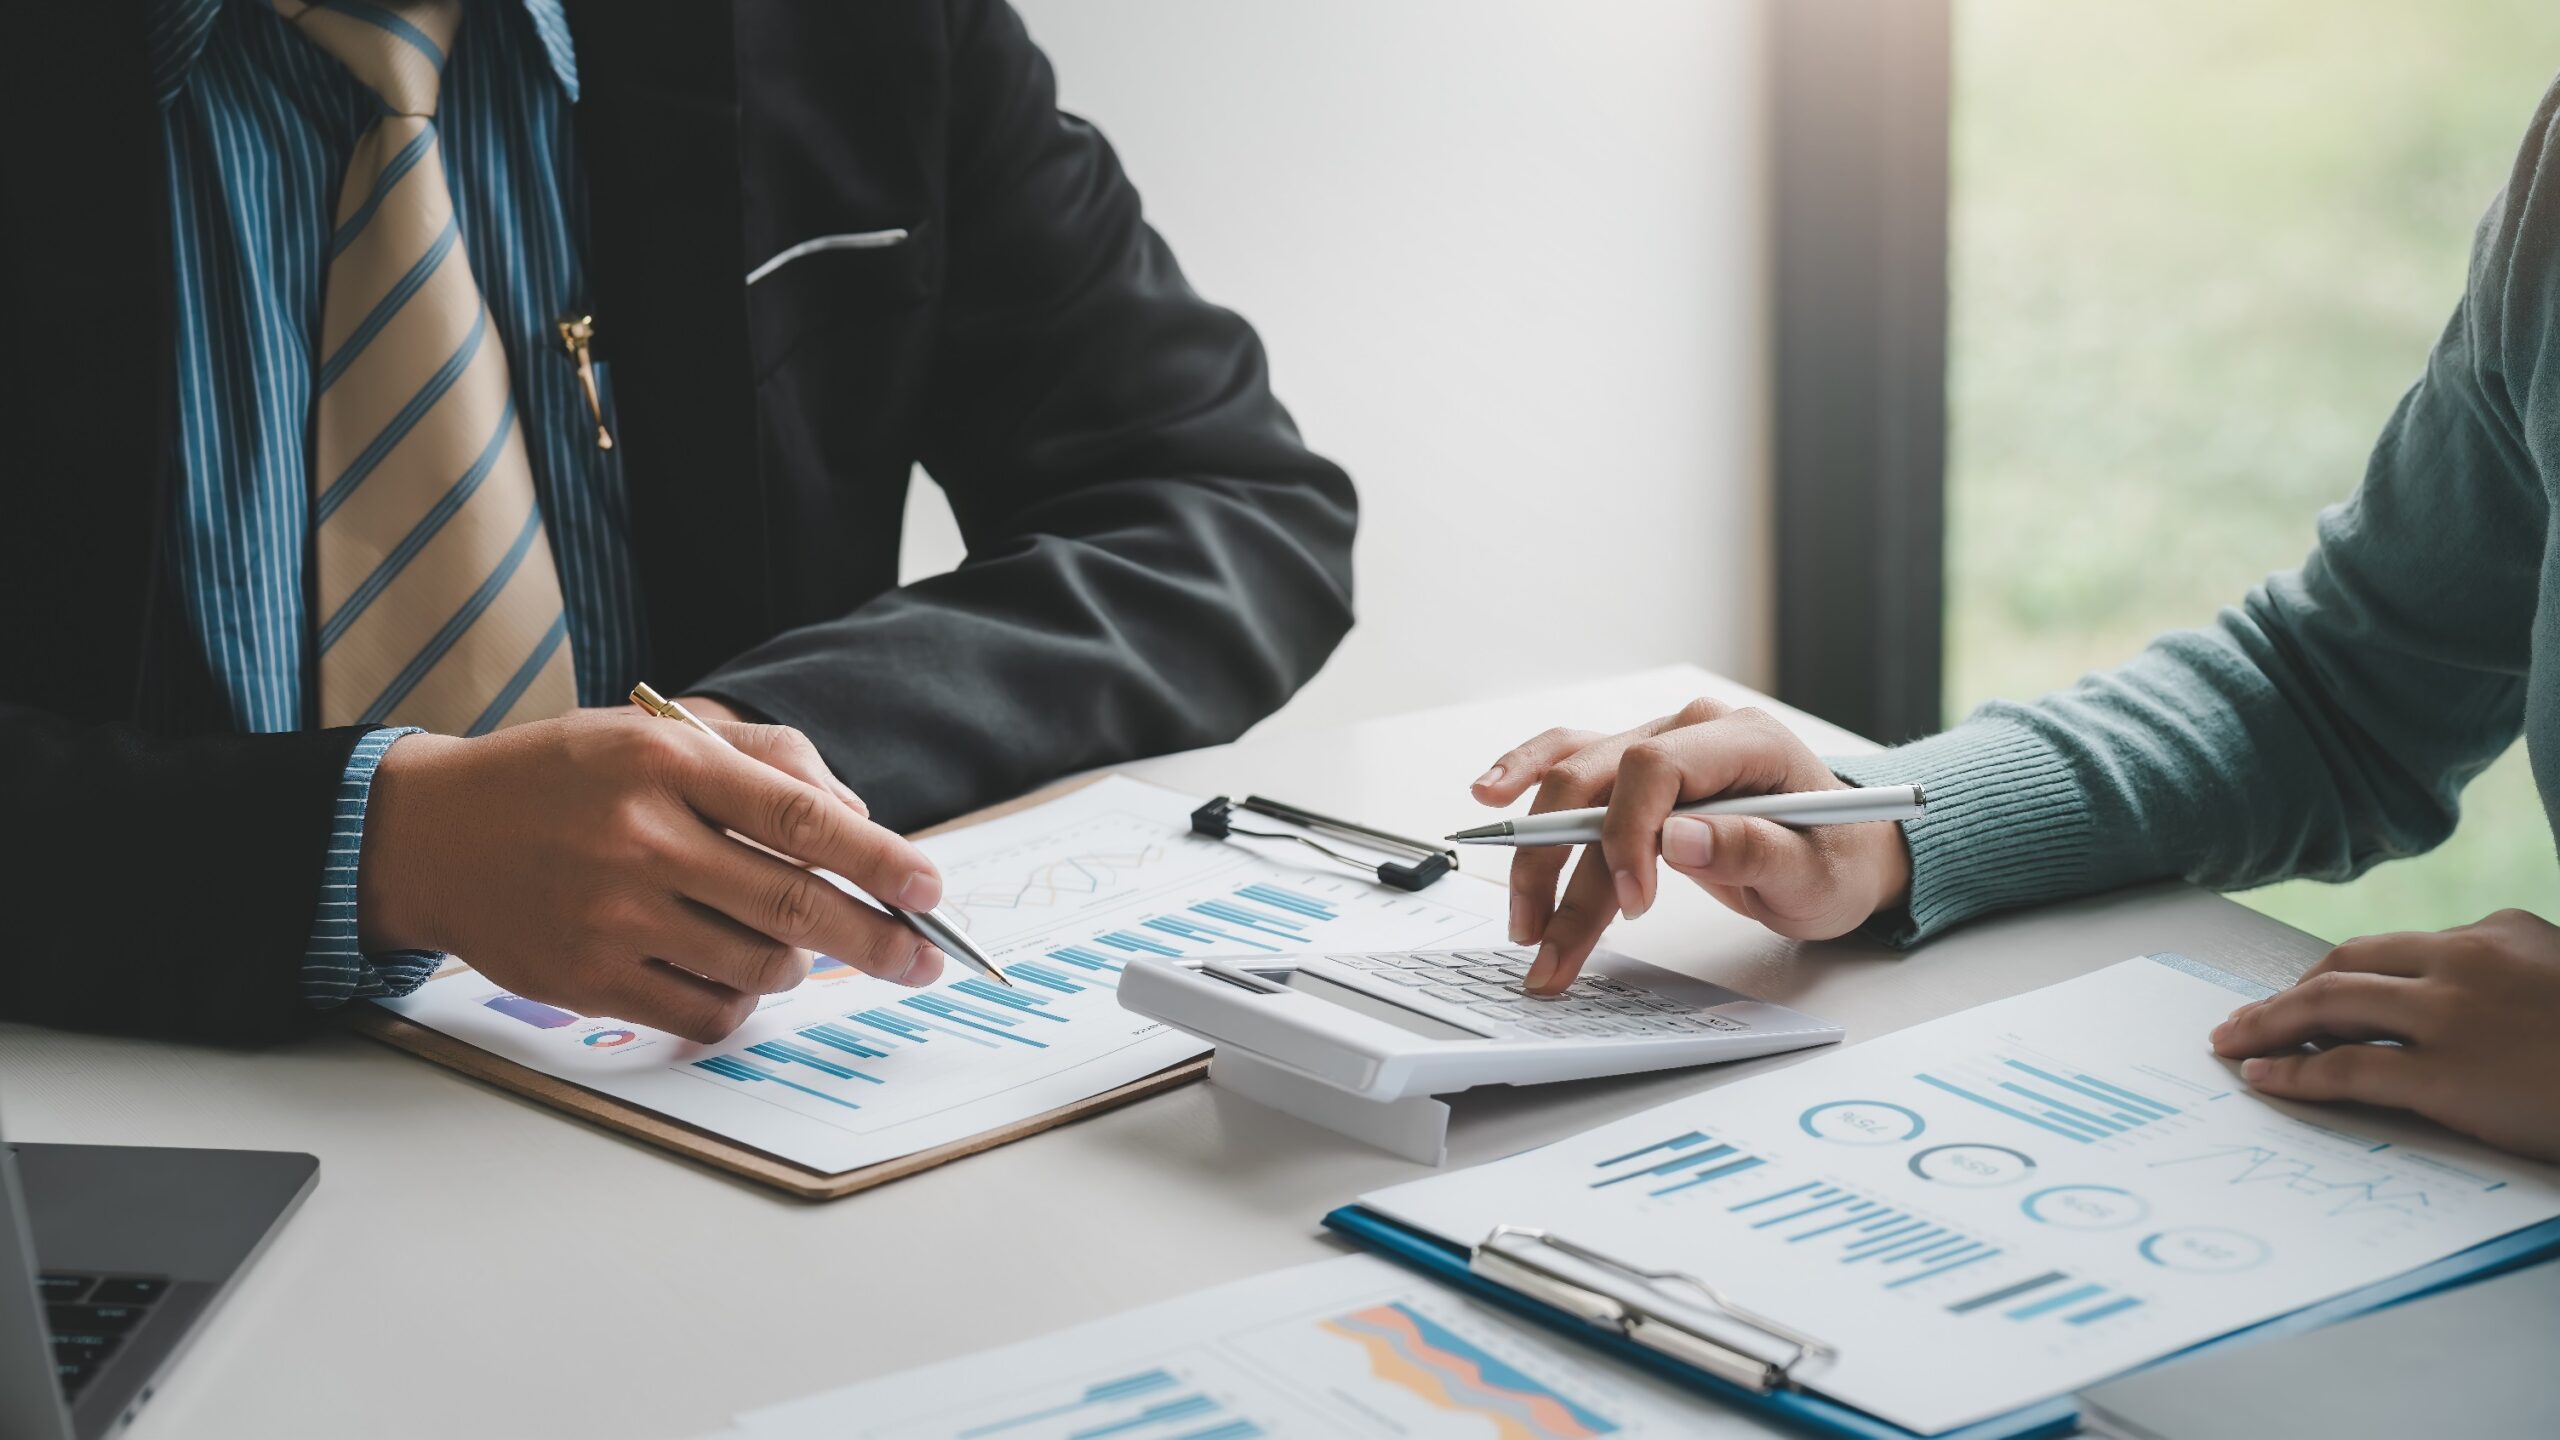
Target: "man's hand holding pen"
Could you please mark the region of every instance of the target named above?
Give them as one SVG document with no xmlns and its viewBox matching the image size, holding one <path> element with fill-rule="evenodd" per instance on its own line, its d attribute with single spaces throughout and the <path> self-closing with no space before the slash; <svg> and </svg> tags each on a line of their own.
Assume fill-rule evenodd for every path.
<svg viewBox="0 0 2560 1440">
<path fill-rule="evenodd" d="M 907 840 L 872 822 L 857 795 L 835 780 L 806 738 L 792 728 L 710 720 L 727 744 L 634 711 L 588 711 L 469 739 L 418 733 L 393 743 L 375 776 L 359 873 L 360 941 L 366 949 L 449 949 L 513 992 L 592 1015 L 628 1020 L 708 1043 L 728 1035 L 752 1013 L 757 996 L 797 986 L 820 951 L 882 979 L 921 987 L 940 976 L 941 953 L 896 919 L 728 832 L 842 876 L 871 894 L 914 911 L 938 904 L 943 883 L 933 864 Z"/>
</svg>

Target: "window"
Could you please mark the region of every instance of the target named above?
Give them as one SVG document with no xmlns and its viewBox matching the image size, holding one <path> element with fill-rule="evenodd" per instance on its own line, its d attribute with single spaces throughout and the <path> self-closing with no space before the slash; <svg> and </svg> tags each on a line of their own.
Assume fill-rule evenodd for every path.
<svg viewBox="0 0 2560 1440">
<path fill-rule="evenodd" d="M 2386 415 L 2414 376 L 2460 289 L 2472 225 L 2499 183 L 2560 54 L 2560 8 L 2511 0 L 2425 7 L 2388 0 L 2083 0 L 2067 5 L 1959 0 L 1955 10 L 1950 265 L 1946 708 L 1951 721 L 1987 697 L 2036 695 L 2128 657 L 2159 631 L 2202 623 L 2266 573 L 2300 563 L 2316 511 L 2352 490 Z M 2520 745 L 2469 786 L 2460 831 L 2446 846 L 2343 886 L 2290 882 L 2239 898 L 2324 937 L 2462 924 L 2508 904 L 2554 913 L 2560 866 Z"/>
</svg>

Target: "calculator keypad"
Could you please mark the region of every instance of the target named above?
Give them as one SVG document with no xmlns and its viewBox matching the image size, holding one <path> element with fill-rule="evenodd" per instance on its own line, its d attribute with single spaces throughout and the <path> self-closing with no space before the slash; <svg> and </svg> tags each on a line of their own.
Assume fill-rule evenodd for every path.
<svg viewBox="0 0 2560 1440">
<path fill-rule="evenodd" d="M 1653 1038 L 1692 1036 L 1749 1029 L 1747 1025 L 1605 975 L 1585 972 L 1560 998 L 1531 997 L 1522 988 L 1533 956 L 1526 950 L 1487 950 L 1447 952 L 1383 952 L 1327 956 L 1329 962 L 1363 974 L 1382 995 L 1412 1004 L 1417 997 L 1481 1019 L 1508 1023 L 1530 1035 L 1562 1039 Z"/>
</svg>

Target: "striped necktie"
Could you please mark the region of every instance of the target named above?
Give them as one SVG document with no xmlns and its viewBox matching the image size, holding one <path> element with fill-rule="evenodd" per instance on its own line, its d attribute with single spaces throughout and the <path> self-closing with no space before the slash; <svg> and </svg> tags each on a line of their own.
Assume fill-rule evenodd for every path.
<svg viewBox="0 0 2560 1440">
<path fill-rule="evenodd" d="M 400 722 L 455 735 L 566 713 L 577 704 L 563 603 L 514 404 L 506 356 L 461 242 L 433 122 L 443 65 L 460 22 L 460 0 L 271 0 L 277 11 L 375 93 L 384 112 L 357 144 L 344 178 L 329 252 L 314 405 L 312 475 L 319 714 L 323 725 Z"/>
</svg>

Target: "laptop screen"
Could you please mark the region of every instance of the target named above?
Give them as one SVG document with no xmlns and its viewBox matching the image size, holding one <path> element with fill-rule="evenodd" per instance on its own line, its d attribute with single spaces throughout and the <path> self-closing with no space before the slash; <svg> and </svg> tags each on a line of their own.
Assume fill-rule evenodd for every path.
<svg viewBox="0 0 2560 1440">
<path fill-rule="evenodd" d="M 70 1421 L 56 1377 L 48 1331 L 37 1288 L 34 1254 L 13 1151 L 0 1139 L 0 1434 L 37 1440 L 70 1440 Z"/>
</svg>

